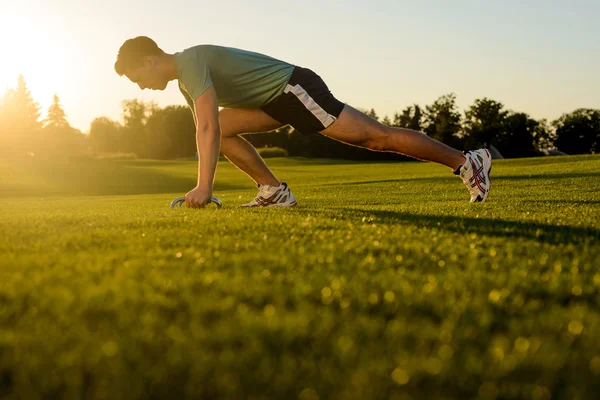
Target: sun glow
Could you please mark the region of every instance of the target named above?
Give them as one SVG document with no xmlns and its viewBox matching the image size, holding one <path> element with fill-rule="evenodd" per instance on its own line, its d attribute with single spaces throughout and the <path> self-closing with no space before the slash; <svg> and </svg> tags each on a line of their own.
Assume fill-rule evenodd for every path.
<svg viewBox="0 0 600 400">
<path fill-rule="evenodd" d="M 23 75 L 34 100 L 40 104 L 42 115 L 44 115 L 54 93 L 62 94 L 70 90 L 70 82 L 69 71 L 65 67 L 72 45 L 70 40 L 66 40 L 59 27 L 51 26 L 38 16 L 29 16 L 10 9 L 8 10 L 0 10 L 0 42 L 3 55 L 0 61 L 0 96 L 3 96 L 6 89 L 16 87 L 18 75 Z"/>
</svg>

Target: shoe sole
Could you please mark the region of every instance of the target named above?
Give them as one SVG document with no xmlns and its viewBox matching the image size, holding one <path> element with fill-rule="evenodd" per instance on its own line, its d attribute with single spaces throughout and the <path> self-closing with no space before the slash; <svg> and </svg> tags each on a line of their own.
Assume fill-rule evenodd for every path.
<svg viewBox="0 0 600 400">
<path fill-rule="evenodd" d="M 267 207 L 283 207 L 281 208 L 288 207 L 293 207 L 297 206 L 297 202 L 293 202 L 295 203 L 287 204 L 275 204 L 264 206 Z"/>
<path fill-rule="evenodd" d="M 487 200 L 487 196 L 488 197 L 491 190 L 491 176 L 490 178 L 492 168 L 491 164 L 491 160 L 490 162 L 490 168 L 489 168 L 487 173 L 488 177 L 489 185 L 487 193 L 484 199 L 484 201 Z"/>
<path fill-rule="evenodd" d="M 283 208 L 288 207 L 293 207 L 297 206 L 297 202 L 295 202 L 291 204 L 279 204 L 259 205 L 255 205 L 249 206 L 241 205 L 237 207 L 240 208 L 258 208 L 263 207 L 261 208 L 275 207 L 279 207 Z"/>
<path fill-rule="evenodd" d="M 492 164 L 491 166 L 492 160 L 490 155 L 490 166 L 488 170 L 487 170 L 488 188 L 488 189 L 485 194 L 483 200 L 483 202 L 487 200 L 488 197 L 491 190 L 491 178 L 490 176 L 492 168 Z"/>
</svg>

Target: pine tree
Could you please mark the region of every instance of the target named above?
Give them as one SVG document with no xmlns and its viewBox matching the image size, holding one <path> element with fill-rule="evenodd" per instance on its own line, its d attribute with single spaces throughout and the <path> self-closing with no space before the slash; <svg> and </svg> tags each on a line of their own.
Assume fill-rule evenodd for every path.
<svg viewBox="0 0 600 400">
<path fill-rule="evenodd" d="M 394 121 L 391 126 L 410 129 L 418 131 L 423 131 L 422 122 L 423 114 L 419 105 L 415 104 L 413 106 L 409 106 L 400 113 L 396 112 L 394 115 Z"/>
<path fill-rule="evenodd" d="M 66 114 L 60 103 L 58 95 L 54 94 L 52 103 L 48 110 L 47 117 L 44 123 L 42 139 L 40 141 L 40 146 L 39 155 L 45 157 L 57 157 L 66 158 L 80 154 L 83 150 L 83 142 L 85 138 L 78 130 L 71 127 L 66 118 Z"/>
<path fill-rule="evenodd" d="M 70 126 L 66 118 L 66 115 L 60 103 L 60 100 L 57 94 L 54 94 L 53 101 L 52 105 L 49 107 L 47 116 L 44 127 L 65 128 L 71 127 Z"/>
<path fill-rule="evenodd" d="M 379 121 L 379 117 L 374 109 L 375 108 L 371 108 L 371 109 L 368 113 L 367 111 L 367 115 L 378 121 Z"/>
<path fill-rule="evenodd" d="M 6 156 L 10 154 L 15 150 L 14 147 L 15 138 L 10 126 L 10 114 L 9 108 L 11 104 L 12 98 L 14 95 L 14 90 L 7 88 L 4 95 L 0 100 L 0 156 Z"/>
<path fill-rule="evenodd" d="M 17 87 L 14 93 L 13 102 L 14 110 L 18 117 L 17 124 L 20 126 L 23 133 L 34 136 L 38 133 L 43 124 L 39 121 L 40 117 L 40 107 L 38 103 L 34 101 L 28 88 L 23 75 L 19 75 L 17 83 Z"/>
<path fill-rule="evenodd" d="M 38 103 L 34 101 L 25 81 L 24 77 L 20 75 L 17 81 L 17 85 L 16 89 L 8 89 L 3 99 L 0 114 L 0 131 L 3 146 L 2 153 L 7 154 L 22 154 L 32 152 L 36 145 L 42 125 L 40 121 L 40 107 Z"/>
</svg>

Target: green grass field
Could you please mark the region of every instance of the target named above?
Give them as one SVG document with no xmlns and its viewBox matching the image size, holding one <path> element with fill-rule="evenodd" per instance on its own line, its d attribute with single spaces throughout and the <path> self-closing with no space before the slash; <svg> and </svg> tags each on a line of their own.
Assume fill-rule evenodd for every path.
<svg viewBox="0 0 600 400">
<path fill-rule="evenodd" d="M 74 162 L 0 161 L 0 399 L 176 399 L 180 398 L 275 399 L 597 399 L 600 387 L 600 156 L 500 160 L 494 164 L 491 196 L 486 204 L 469 204 L 466 188 L 446 168 L 426 163 L 367 163 L 296 159 L 267 160 L 278 177 L 289 183 L 300 204 L 294 209 L 237 209 L 237 205 L 252 199 L 256 191 L 246 177 L 227 162 L 219 164 L 214 193 L 224 201 L 224 208 L 169 210 L 169 202 L 195 186 L 195 161 L 89 160 Z"/>
</svg>

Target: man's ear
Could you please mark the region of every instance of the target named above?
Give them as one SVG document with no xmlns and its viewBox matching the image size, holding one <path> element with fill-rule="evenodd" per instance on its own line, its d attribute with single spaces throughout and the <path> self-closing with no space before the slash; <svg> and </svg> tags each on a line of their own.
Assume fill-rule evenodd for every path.
<svg viewBox="0 0 600 400">
<path fill-rule="evenodd" d="M 154 58 L 154 56 L 144 56 L 144 66 L 148 67 L 152 67 L 155 65 L 156 61 Z"/>
</svg>

